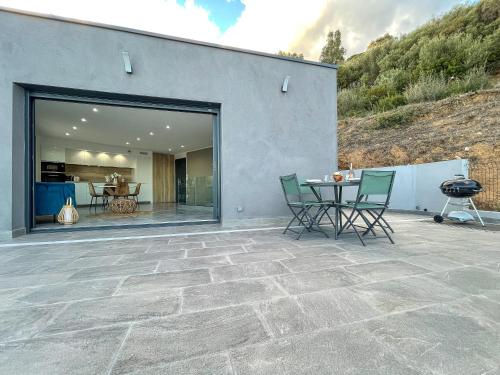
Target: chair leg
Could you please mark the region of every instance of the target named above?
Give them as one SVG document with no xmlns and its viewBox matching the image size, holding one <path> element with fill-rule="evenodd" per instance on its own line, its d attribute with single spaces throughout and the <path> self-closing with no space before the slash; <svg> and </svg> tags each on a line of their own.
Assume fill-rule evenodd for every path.
<svg viewBox="0 0 500 375">
<path fill-rule="evenodd" d="M 305 225 L 299 216 L 300 215 L 304 212 L 304 209 L 302 208 L 297 212 L 296 213 L 290 205 L 289 208 L 291 211 L 293 215 L 293 218 L 292 218 L 283 232 L 284 235 L 287 232 L 294 221 L 296 220 L 300 223 L 299 224 Z"/>
<path fill-rule="evenodd" d="M 369 228 L 370 229 L 377 225 L 381 228 L 389 239 L 392 244 L 396 244 L 395 243 L 389 233 L 386 229 L 380 222 L 381 219 L 384 212 L 385 212 L 385 208 L 383 209 L 382 209 L 378 215 L 372 223 Z M 367 228 L 367 230 L 366 233 L 368 230 Z"/>
<path fill-rule="evenodd" d="M 342 211 L 340 212 L 345 216 L 346 220 L 346 223 L 342 227 L 339 232 L 339 234 L 343 231 L 347 229 L 352 226 L 353 229 L 358 238 L 361 242 L 363 246 L 367 246 L 366 245 L 362 237 L 358 231 L 356 227 L 352 221 L 352 219 L 357 212 L 356 218 L 359 214 L 354 208 L 349 216 Z"/>
<path fill-rule="evenodd" d="M 393 233 L 395 233 L 393 229 L 387 221 L 382 217 L 380 219 L 389 230 Z M 370 210 L 367 210 L 367 212 L 371 215 L 373 219 L 376 219 L 376 215 Z"/>
<path fill-rule="evenodd" d="M 89 206 L 89 213 L 91 211 L 93 199 L 95 197 L 91 196 L 91 200 Z"/>
</svg>

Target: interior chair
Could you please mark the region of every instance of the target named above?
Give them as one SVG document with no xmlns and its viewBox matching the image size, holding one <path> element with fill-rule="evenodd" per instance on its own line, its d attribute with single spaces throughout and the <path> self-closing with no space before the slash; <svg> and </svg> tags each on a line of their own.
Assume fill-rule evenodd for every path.
<svg viewBox="0 0 500 375">
<path fill-rule="evenodd" d="M 369 233 L 376 235 L 375 228 L 381 228 L 392 244 L 395 244 L 388 230 L 393 231 L 391 227 L 383 217 L 384 213 L 388 207 L 395 175 L 395 171 L 371 171 L 362 171 L 358 193 L 355 201 L 349 201 L 337 204 L 340 209 L 341 215 L 347 220 L 338 233 L 339 235 L 346 230 L 352 227 L 355 233 L 363 245 L 367 246 L 363 238 Z M 368 196 L 382 196 L 382 201 L 369 201 Z M 365 226 L 355 224 L 358 217 L 363 220 Z M 346 209 L 351 209 L 350 215 L 346 211 Z M 362 231 L 357 230 L 362 228 Z"/>
<path fill-rule="evenodd" d="M 113 193 L 114 198 L 126 198 L 129 196 L 130 196 L 129 186 L 127 182 L 121 181 L 119 181 Z"/>
<path fill-rule="evenodd" d="M 136 202 L 138 208 L 139 206 L 139 201 L 138 197 L 140 193 L 141 185 L 141 183 L 137 183 L 137 184 L 133 193 L 132 193 L 127 197 L 132 197 Z"/>
<path fill-rule="evenodd" d="M 96 191 L 94 186 L 92 182 L 88 182 L 88 186 L 90 197 L 91 195 L 91 200 L 89 206 L 89 212 L 91 209 L 93 204 L 94 206 L 94 211 L 96 212 L 98 200 L 98 198 L 102 198 L 102 206 L 104 209 L 105 203 L 105 199 L 104 194 L 98 194 Z"/>
<path fill-rule="evenodd" d="M 317 200 L 308 201 L 304 199 L 304 194 L 301 188 L 296 174 L 291 174 L 293 175 L 280 176 L 280 181 L 286 202 L 293 216 L 283 233 L 290 231 L 297 234 L 297 241 L 307 229 L 308 232 L 313 231 L 317 231 L 329 237 L 327 233 L 320 227 L 318 219 L 324 211 L 332 206 L 330 203 L 321 202 Z M 302 229 L 296 230 L 291 228 L 295 222 Z"/>
</svg>

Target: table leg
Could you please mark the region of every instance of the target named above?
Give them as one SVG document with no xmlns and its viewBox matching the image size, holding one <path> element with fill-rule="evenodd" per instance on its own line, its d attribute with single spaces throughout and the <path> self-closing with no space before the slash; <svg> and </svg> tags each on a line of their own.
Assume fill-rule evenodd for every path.
<svg viewBox="0 0 500 375">
<path fill-rule="evenodd" d="M 315 186 L 310 186 L 310 188 L 318 201 L 321 202 L 322 202 L 322 199 L 320 195 L 316 190 L 314 187 Z"/>
<path fill-rule="evenodd" d="M 339 186 L 338 199 L 338 203 L 341 204 L 342 202 L 342 193 L 343 187 L 341 186 Z M 342 216 L 340 212 L 340 207 L 339 210 L 339 224 L 341 229 L 343 225 L 342 222 Z"/>
<path fill-rule="evenodd" d="M 335 240 L 339 239 L 338 238 L 339 218 L 339 208 L 337 204 L 339 202 L 338 197 L 338 186 L 335 185 L 334 188 L 334 199 L 336 204 L 335 207 L 335 229 L 334 227 L 335 235 Z"/>
</svg>

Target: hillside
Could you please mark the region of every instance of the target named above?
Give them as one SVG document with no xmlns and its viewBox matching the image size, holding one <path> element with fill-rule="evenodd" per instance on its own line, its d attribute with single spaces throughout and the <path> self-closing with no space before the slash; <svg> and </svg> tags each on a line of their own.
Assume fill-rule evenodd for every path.
<svg viewBox="0 0 500 375">
<path fill-rule="evenodd" d="M 351 57 L 339 65 L 338 80 L 339 89 L 338 106 L 340 118 L 386 111 L 407 104 L 431 101 L 463 93 L 481 90 L 489 87 L 489 76 L 500 70 L 500 0 L 481 0 L 477 2 L 464 3 L 438 18 L 432 20 L 408 34 L 397 37 L 387 34 L 371 42 L 366 51 Z"/>
<path fill-rule="evenodd" d="M 339 145 L 339 163 L 344 169 L 350 161 L 358 168 L 430 162 L 453 159 L 459 157 L 483 163 L 500 160 L 500 88 L 459 95 L 434 102 L 428 102 L 408 105 L 380 114 L 359 118 L 351 118 L 340 120 L 338 125 Z"/>
</svg>

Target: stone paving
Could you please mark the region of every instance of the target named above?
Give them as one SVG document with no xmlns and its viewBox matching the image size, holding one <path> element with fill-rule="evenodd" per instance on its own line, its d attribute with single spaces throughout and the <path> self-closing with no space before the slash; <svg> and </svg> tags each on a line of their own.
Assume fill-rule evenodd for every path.
<svg viewBox="0 0 500 375">
<path fill-rule="evenodd" d="M 366 249 L 353 237 L 343 237 L 337 241 L 312 234 L 298 241 L 275 230 L 238 231 L 228 232 L 213 226 L 195 228 L 201 234 L 183 235 L 175 230 L 163 237 L 87 242 L 82 234 L 78 243 L 32 245 L 16 242 L 17 246 L 4 245 L 0 249 L 0 374 L 409 374 L 500 374 L 500 233 L 434 224 L 430 221 L 400 220 L 395 215 L 394 224 L 396 245 L 391 245 L 385 238 L 369 239 Z"/>
</svg>

